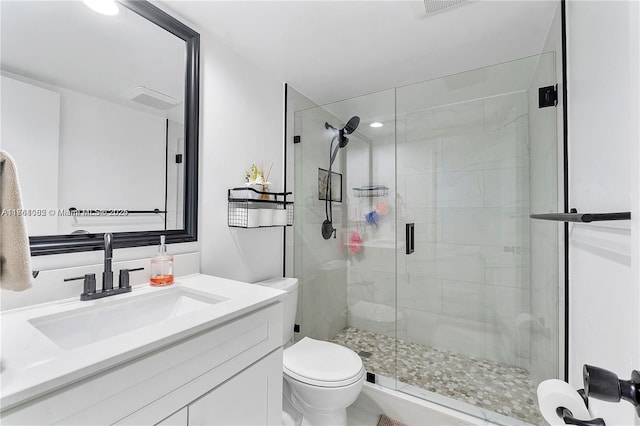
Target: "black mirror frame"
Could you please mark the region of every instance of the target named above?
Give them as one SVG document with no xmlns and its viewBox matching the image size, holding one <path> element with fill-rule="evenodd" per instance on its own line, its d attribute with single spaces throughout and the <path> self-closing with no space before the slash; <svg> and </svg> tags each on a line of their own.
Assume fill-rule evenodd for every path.
<svg viewBox="0 0 640 426">
<path fill-rule="evenodd" d="M 197 242 L 198 187 L 199 85 L 199 63 L 200 35 L 190 28 L 147 1 L 139 0 L 119 0 L 120 4 L 185 41 L 186 45 L 185 112 L 185 160 L 184 229 L 134 232 L 119 232 L 113 234 L 113 248 L 122 248 L 155 245 L 159 244 L 160 235 L 165 235 L 167 243 Z M 37 236 L 29 238 L 32 256 L 82 252 L 104 249 L 103 234 Z"/>
</svg>

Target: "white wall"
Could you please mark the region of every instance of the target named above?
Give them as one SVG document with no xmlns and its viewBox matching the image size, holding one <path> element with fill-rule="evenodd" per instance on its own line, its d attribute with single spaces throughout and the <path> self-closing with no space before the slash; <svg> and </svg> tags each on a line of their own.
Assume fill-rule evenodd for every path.
<svg viewBox="0 0 640 426">
<path fill-rule="evenodd" d="M 24 208 L 48 211 L 75 207 L 81 209 L 151 210 L 155 208 L 164 209 L 165 187 L 165 136 L 166 120 L 161 112 L 151 113 L 5 71 L 3 77 L 3 145 L 11 153 L 15 153 L 24 200 Z M 80 229 L 92 232 L 143 230 L 159 229 L 164 226 L 164 216 L 135 214 L 124 216 L 83 216 L 73 217 L 47 213 L 43 216 L 27 216 L 27 227 L 31 236 L 67 234 Z M 48 106 L 52 103 L 44 94 L 55 97 L 55 108 Z M 33 97 L 38 93 L 41 99 Z"/>
<path fill-rule="evenodd" d="M 60 163 L 58 172 L 60 191 L 58 198 L 58 208 L 143 210 L 164 209 L 165 190 L 166 118 L 160 115 L 153 114 L 69 90 L 59 89 L 61 94 Z M 132 214 L 126 216 L 58 217 L 58 233 L 65 234 L 80 229 L 96 232 L 113 232 L 161 229 L 164 225 L 164 216 Z"/>
<path fill-rule="evenodd" d="M 624 379 L 628 379 L 632 369 L 640 369 L 640 334 L 639 287 L 638 216 L 640 212 L 638 201 L 640 182 L 638 174 L 638 28 L 640 24 L 637 2 L 582 1 L 568 1 L 567 9 L 569 172 L 570 206 L 584 212 L 605 212 L 632 211 L 632 222 L 607 222 L 570 225 L 570 328 L 569 379 L 574 388 L 582 388 L 582 364 L 590 364 L 611 370 Z M 638 424 L 638 419 L 629 403 L 612 404 L 594 400 L 591 405 L 596 415 L 603 415 L 608 424 Z"/>
<path fill-rule="evenodd" d="M 640 103 L 640 81 L 637 77 L 640 73 L 640 2 L 631 2 L 629 14 L 630 40 L 629 50 L 630 54 L 630 74 L 637 76 L 629 82 L 629 91 L 631 95 L 629 112 L 631 117 L 636 117 L 635 121 L 631 123 L 630 140 L 635 141 L 640 141 Z M 640 211 L 640 166 L 640 145 L 636 143 L 631 145 L 630 156 L 634 165 L 631 178 L 635 185 L 632 192 L 632 208 L 635 213 L 632 219 L 632 225 L 635 230 L 640 229 L 640 215 L 636 214 Z M 631 300 L 635 302 L 635 307 L 640 306 L 640 262 L 636 261 L 632 266 L 632 281 L 636 284 L 634 289 L 630 293 Z M 630 355 L 635 369 L 640 368 L 640 338 L 630 343 Z M 633 258 L 640 259 L 640 235 L 636 230 L 632 238 L 632 248 Z M 635 328 L 636 337 L 640 332 L 640 320 L 636 309 Z M 635 425 L 640 426 L 640 417 L 635 417 Z"/>
<path fill-rule="evenodd" d="M 251 282 L 283 274 L 283 228 L 244 229 L 227 227 L 227 189 L 244 185 L 244 173 L 254 163 L 274 164 L 269 180 L 273 191 L 283 191 L 283 138 L 284 90 L 283 83 L 259 70 L 256 66 L 240 57 L 205 32 L 201 32 L 200 190 L 199 194 L 199 238 L 201 242 L 201 264 L 203 273 Z"/>
<path fill-rule="evenodd" d="M 2 75 L 1 80 L 1 128 L 0 147 L 11 154 L 16 163 L 23 201 L 23 208 L 43 210 L 57 208 L 58 198 L 58 165 L 60 114 L 60 94 L 53 91 L 42 88 Z M 57 226 L 57 218 L 53 214 L 43 216 L 26 216 L 26 222 L 30 235 L 45 235 L 53 233 Z M 35 127 L 32 123 L 39 123 Z"/>
</svg>

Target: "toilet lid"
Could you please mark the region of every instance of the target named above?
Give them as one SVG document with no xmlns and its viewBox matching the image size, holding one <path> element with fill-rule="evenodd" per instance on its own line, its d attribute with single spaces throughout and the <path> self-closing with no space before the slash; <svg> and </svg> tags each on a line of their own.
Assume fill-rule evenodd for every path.
<svg viewBox="0 0 640 426">
<path fill-rule="evenodd" d="M 336 344 L 304 337 L 301 341 L 286 349 L 283 355 L 283 368 L 285 373 L 296 380 L 310 384 L 329 387 L 345 386 L 353 383 L 360 379 L 364 373 L 362 362 L 359 356 L 352 350 Z"/>
</svg>

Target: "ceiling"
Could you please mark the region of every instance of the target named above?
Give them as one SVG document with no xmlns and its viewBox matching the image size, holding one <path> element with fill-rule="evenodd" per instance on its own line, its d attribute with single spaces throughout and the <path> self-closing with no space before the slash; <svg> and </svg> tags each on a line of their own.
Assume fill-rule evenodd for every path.
<svg viewBox="0 0 640 426">
<path fill-rule="evenodd" d="M 558 0 L 510 1 L 469 1 L 460 6 L 426 16 L 424 1 L 179 1 L 162 1 L 163 5 L 214 36 L 240 55 L 280 80 L 287 83 L 319 104 L 324 104 L 384 89 L 432 79 L 540 53 L 554 13 L 559 4 Z"/>
<path fill-rule="evenodd" d="M 136 86 L 142 86 L 173 98 L 178 102 L 182 102 L 184 95 L 184 68 L 186 51 L 184 41 L 122 6 L 117 16 L 107 16 L 96 13 L 79 1 L 0 1 L 0 35 L 1 47 L 0 64 L 3 71 L 63 88 L 160 114 L 166 114 L 166 111 L 147 107 L 129 100 L 124 94 Z"/>
</svg>

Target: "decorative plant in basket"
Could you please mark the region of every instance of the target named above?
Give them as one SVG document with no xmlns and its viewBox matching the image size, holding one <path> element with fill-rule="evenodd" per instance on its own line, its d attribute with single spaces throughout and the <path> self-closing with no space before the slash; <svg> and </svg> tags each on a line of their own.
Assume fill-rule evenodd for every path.
<svg viewBox="0 0 640 426">
<path fill-rule="evenodd" d="M 273 162 L 269 167 L 267 173 L 265 174 L 264 167 L 262 161 L 259 168 L 254 162 L 248 171 L 245 172 L 245 185 L 249 187 L 250 186 L 257 186 L 259 190 L 264 192 L 268 192 L 270 183 L 268 180 L 273 166 Z M 269 194 L 261 194 L 260 197 L 262 199 L 269 199 Z"/>
</svg>

